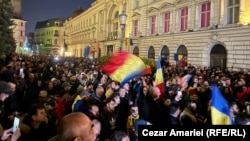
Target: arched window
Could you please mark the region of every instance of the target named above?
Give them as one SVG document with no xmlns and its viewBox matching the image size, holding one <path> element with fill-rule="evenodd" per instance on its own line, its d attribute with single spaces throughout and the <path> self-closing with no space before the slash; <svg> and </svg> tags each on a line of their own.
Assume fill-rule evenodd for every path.
<svg viewBox="0 0 250 141">
<path fill-rule="evenodd" d="M 109 56 L 113 55 L 113 45 L 108 45 L 107 48 L 107 56 Z"/>
<path fill-rule="evenodd" d="M 186 46 L 182 45 L 180 45 L 177 51 L 177 52 L 178 55 L 182 55 L 187 56 L 188 55 Z"/>
<path fill-rule="evenodd" d="M 153 59 L 155 59 L 155 51 L 153 46 L 150 46 L 148 52 L 148 58 Z"/>
<path fill-rule="evenodd" d="M 169 48 L 165 45 L 164 45 L 161 51 L 161 57 L 162 59 L 169 58 Z"/>
<path fill-rule="evenodd" d="M 177 53 L 175 57 L 176 63 L 177 66 L 180 67 L 186 67 L 188 62 L 187 63 L 187 58 L 188 54 L 186 46 L 182 45 L 181 44 L 177 50 Z"/>
<path fill-rule="evenodd" d="M 135 46 L 134 51 L 133 49 L 133 54 L 137 56 L 139 56 L 139 50 L 138 46 Z"/>
<path fill-rule="evenodd" d="M 210 53 L 210 67 L 212 68 L 216 67 L 220 67 L 221 69 L 225 69 L 227 66 L 227 52 L 224 46 L 220 44 L 216 44 L 212 49 Z"/>
</svg>

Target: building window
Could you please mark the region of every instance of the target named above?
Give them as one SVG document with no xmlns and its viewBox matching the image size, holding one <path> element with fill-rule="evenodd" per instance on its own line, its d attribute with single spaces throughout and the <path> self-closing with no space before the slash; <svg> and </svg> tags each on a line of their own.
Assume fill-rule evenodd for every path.
<svg viewBox="0 0 250 141">
<path fill-rule="evenodd" d="M 54 31 L 54 36 L 58 37 L 59 35 L 59 31 L 57 30 Z"/>
<path fill-rule="evenodd" d="M 20 31 L 20 35 L 22 38 L 23 34 L 23 31 Z"/>
<path fill-rule="evenodd" d="M 134 20 L 136 21 L 133 21 L 133 36 L 137 36 L 138 34 L 138 20 Z"/>
<path fill-rule="evenodd" d="M 228 0 L 228 8 L 227 6 L 228 10 L 228 24 L 234 24 L 239 22 L 239 0 Z"/>
<path fill-rule="evenodd" d="M 186 7 L 182 9 L 181 10 L 181 26 L 180 30 L 182 31 L 186 31 L 187 29 L 188 15 L 188 8 Z"/>
<path fill-rule="evenodd" d="M 156 16 L 154 15 L 155 16 L 151 16 L 150 19 L 150 34 L 155 34 L 156 22 Z"/>
<path fill-rule="evenodd" d="M 58 26 L 59 26 L 59 22 L 55 22 L 55 25 Z"/>
<path fill-rule="evenodd" d="M 201 5 L 201 25 L 202 29 L 204 27 L 209 27 L 210 25 L 210 6 L 211 6 L 210 2 L 208 2 Z"/>
<path fill-rule="evenodd" d="M 139 6 L 139 0 L 134 0 L 134 8 L 140 7 Z"/>
<path fill-rule="evenodd" d="M 54 39 L 54 44 L 57 45 L 58 43 L 58 39 Z"/>
<path fill-rule="evenodd" d="M 93 19 L 94 24 L 96 24 L 96 14 L 94 14 Z"/>
<path fill-rule="evenodd" d="M 148 58 L 151 59 L 155 59 L 155 51 L 153 46 L 150 46 L 148 52 Z"/>
<path fill-rule="evenodd" d="M 21 22 L 21 26 L 23 26 L 23 22 Z"/>
<path fill-rule="evenodd" d="M 165 33 L 169 32 L 170 22 L 170 12 L 166 12 L 168 13 L 164 13 L 163 15 L 164 21 L 163 19 L 164 23 L 163 22 L 164 25 L 164 30 L 163 28 L 164 32 Z"/>
</svg>

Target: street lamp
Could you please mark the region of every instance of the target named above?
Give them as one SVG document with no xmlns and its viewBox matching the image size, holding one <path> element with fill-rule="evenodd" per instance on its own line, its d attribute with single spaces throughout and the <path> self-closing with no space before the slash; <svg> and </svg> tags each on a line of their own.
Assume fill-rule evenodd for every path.
<svg viewBox="0 0 250 141">
<path fill-rule="evenodd" d="M 123 49 L 124 35 L 125 28 L 127 15 L 126 14 L 123 10 L 122 12 L 119 16 L 120 24 L 121 28 L 121 32 L 120 45 L 120 51 L 124 50 Z"/>
</svg>

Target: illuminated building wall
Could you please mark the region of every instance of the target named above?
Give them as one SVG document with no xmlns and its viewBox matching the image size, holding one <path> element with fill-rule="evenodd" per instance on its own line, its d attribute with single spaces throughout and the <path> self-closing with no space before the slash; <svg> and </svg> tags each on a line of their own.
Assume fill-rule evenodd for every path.
<svg viewBox="0 0 250 141">
<path fill-rule="evenodd" d="M 91 7 L 76 17 L 68 20 L 65 24 L 65 30 L 67 34 L 67 41 L 69 49 L 75 56 L 82 56 L 82 51 L 88 46 L 93 46 L 93 42 L 98 41 L 100 48 L 101 56 L 111 54 L 118 50 L 120 45 L 120 37 L 121 32 L 118 15 L 123 9 L 128 16 L 126 24 L 125 38 L 131 39 L 133 43 L 124 46 L 124 50 L 129 51 L 141 57 L 151 58 L 156 60 L 159 53 L 165 52 L 164 56 L 169 58 L 171 63 L 176 63 L 174 59 L 174 54 L 179 53 L 184 53 L 189 63 L 195 66 L 200 66 L 209 67 L 217 65 L 226 65 L 223 67 L 246 68 L 250 68 L 250 40 L 250 29 L 249 22 L 250 0 L 193 0 L 189 1 L 185 0 L 123 0 L 113 1 L 109 0 L 105 1 L 100 0 L 96 0 Z M 220 49 L 225 50 L 221 52 L 224 57 L 220 59 Z"/>
<path fill-rule="evenodd" d="M 14 18 L 13 21 L 16 24 L 12 27 L 13 29 L 13 36 L 16 42 L 16 51 L 19 53 L 21 53 L 19 48 L 23 48 L 23 44 L 25 40 L 26 36 L 25 35 L 25 26 L 27 21 L 23 20 L 24 19 Z"/>
<path fill-rule="evenodd" d="M 53 48 L 58 48 L 60 51 L 64 46 L 64 29 L 63 24 L 65 21 L 65 19 L 63 18 L 57 18 L 55 19 L 50 19 L 43 21 L 37 22 L 35 27 L 34 36 L 34 44 L 36 45 L 37 49 L 36 48 L 36 53 L 43 54 L 47 54 L 51 52 Z"/>
</svg>

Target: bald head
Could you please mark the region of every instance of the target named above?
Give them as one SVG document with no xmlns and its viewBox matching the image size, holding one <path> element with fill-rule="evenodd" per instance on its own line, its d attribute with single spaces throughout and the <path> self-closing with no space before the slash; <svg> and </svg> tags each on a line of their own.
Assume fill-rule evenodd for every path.
<svg viewBox="0 0 250 141">
<path fill-rule="evenodd" d="M 95 140 L 95 136 L 94 132 L 92 128 L 92 123 L 88 116 L 80 112 L 77 112 L 69 114 L 65 116 L 64 116 L 60 123 L 58 127 L 58 139 L 61 141 L 93 141 Z"/>
</svg>

